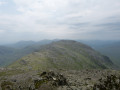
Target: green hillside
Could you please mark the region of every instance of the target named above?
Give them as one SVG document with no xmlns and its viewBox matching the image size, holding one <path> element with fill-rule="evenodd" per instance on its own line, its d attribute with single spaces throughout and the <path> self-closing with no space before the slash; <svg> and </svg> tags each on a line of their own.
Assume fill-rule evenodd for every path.
<svg viewBox="0 0 120 90">
<path fill-rule="evenodd" d="M 41 70 L 52 69 L 56 68 L 59 69 L 84 69 L 82 68 L 87 69 L 94 68 L 92 69 L 99 68 L 103 69 L 106 68 L 112 68 L 110 67 L 114 66 L 110 59 L 107 57 L 102 55 L 94 50 L 90 47 L 81 43 L 75 41 L 69 40 L 60 40 L 62 41 L 57 41 L 47 45 L 41 47 L 40 50 L 37 51 L 26 56 L 22 58 L 7 67 L 13 68 L 17 68 L 29 70 L 28 69 L 36 70 L 41 69 Z"/>
<path fill-rule="evenodd" d="M 42 45 L 45 45 L 51 43 L 53 41 L 57 41 L 55 40 L 44 40 L 36 42 L 32 41 L 21 41 L 14 44 L 7 45 L 1 46 L 0 47 L 0 67 L 3 67 L 8 65 L 21 58 L 22 57 L 27 55 L 31 53 L 39 50 Z"/>
<path fill-rule="evenodd" d="M 0 46 L 0 66 L 6 66 L 21 58 L 22 57 L 27 55 L 39 49 L 40 47 L 41 46 L 37 46 L 33 47 L 35 46 L 30 46 L 23 48 L 20 49 L 8 47 Z"/>
</svg>

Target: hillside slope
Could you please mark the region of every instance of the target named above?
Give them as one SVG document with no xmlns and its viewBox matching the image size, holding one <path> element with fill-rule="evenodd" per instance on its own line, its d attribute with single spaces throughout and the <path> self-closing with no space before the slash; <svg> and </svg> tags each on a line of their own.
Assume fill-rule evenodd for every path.
<svg viewBox="0 0 120 90">
<path fill-rule="evenodd" d="M 3 67 L 8 65 L 21 58 L 24 56 L 25 56 L 35 51 L 38 51 L 42 45 L 45 45 L 51 43 L 52 41 L 56 41 L 54 40 L 43 40 L 38 42 L 30 41 L 21 41 L 17 43 L 9 45 L 0 46 L 0 67 Z"/>
<path fill-rule="evenodd" d="M 109 68 L 114 65 L 113 64 L 109 58 L 100 54 L 94 50 L 90 47 L 81 43 L 75 41 L 69 40 L 63 40 L 55 42 L 52 43 L 41 47 L 40 50 L 26 56 L 15 62 L 9 66 L 7 66 L 13 68 L 28 69 L 26 70 L 31 69 L 35 70 L 42 69 L 40 70 L 47 69 L 52 69 L 56 68 L 61 69 L 89 69 L 94 68 L 92 69 L 99 68 L 103 68 L 101 69 L 108 68 Z"/>
<path fill-rule="evenodd" d="M 10 62 L 11 58 L 12 59 L 14 58 L 10 57 L 12 54 L 13 56 L 16 50 L 13 48 L 4 46 L 0 46 L 0 66 L 3 66 Z"/>
<path fill-rule="evenodd" d="M 104 46 L 94 48 L 96 49 L 96 50 L 104 54 L 105 55 L 109 56 L 115 64 L 119 66 L 120 64 L 120 42 L 116 42 L 116 43 L 109 44 Z"/>
<path fill-rule="evenodd" d="M 18 49 L 10 47 L 0 46 L 0 66 L 4 66 L 3 67 L 10 64 L 11 63 L 12 63 L 17 60 L 24 56 L 25 56 L 39 49 L 41 47 L 39 46 L 40 47 L 34 46 L 36 47 L 32 46 L 29 46 L 24 48 Z"/>
</svg>

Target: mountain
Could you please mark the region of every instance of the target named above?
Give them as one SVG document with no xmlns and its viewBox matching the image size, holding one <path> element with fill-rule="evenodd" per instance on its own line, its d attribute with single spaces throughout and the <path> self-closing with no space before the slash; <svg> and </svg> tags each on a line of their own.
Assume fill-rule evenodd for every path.
<svg viewBox="0 0 120 90">
<path fill-rule="evenodd" d="M 30 41 L 21 41 L 14 44 L 8 45 L 0 46 L 0 66 L 6 66 L 21 58 L 22 57 L 27 55 L 31 53 L 39 50 L 42 45 L 48 44 L 52 42 L 52 40 L 43 40 L 38 42 Z"/>
<path fill-rule="evenodd" d="M 0 53 L 1 55 L 13 53 L 14 51 L 14 49 L 9 47 L 1 46 L 0 47 Z"/>
<path fill-rule="evenodd" d="M 94 49 L 102 54 L 107 56 L 110 57 L 110 58 L 113 62 L 114 63 L 120 68 L 119 64 L 120 66 L 120 54 L 119 56 L 120 50 L 120 40 L 78 40 L 76 41 L 81 42 L 92 47 Z"/>
<path fill-rule="evenodd" d="M 9 47 L 18 48 L 22 48 L 33 45 L 37 42 L 34 41 L 20 41 L 14 44 L 8 45 Z"/>
<path fill-rule="evenodd" d="M 103 69 L 108 68 L 112 68 L 112 66 L 114 66 L 111 60 L 106 56 L 104 56 L 94 50 L 90 47 L 84 44 L 71 40 L 62 40 L 54 42 L 53 43 L 42 46 L 39 50 L 28 55 L 22 58 L 7 67 L 14 68 L 18 68 L 26 70 L 30 69 L 35 70 L 42 69 L 40 70 L 52 69 L 56 68 L 57 69 L 73 69 L 77 70 L 82 69 L 92 69 L 99 68 Z"/>
<path fill-rule="evenodd" d="M 95 49 L 96 48 L 102 47 L 115 43 L 119 41 L 113 40 L 77 40 L 75 41 L 81 42 L 89 46 L 90 46 Z"/>
<path fill-rule="evenodd" d="M 16 50 L 13 48 L 4 46 L 0 46 L 0 66 L 3 66 L 10 62 L 10 58 L 13 59 L 12 57 L 9 57 L 14 54 Z M 6 63 L 6 61 L 7 61 L 7 62 Z"/>
<path fill-rule="evenodd" d="M 114 63 L 119 66 L 120 64 L 120 41 L 118 42 L 117 42 L 109 44 L 103 46 L 95 47 L 95 51 L 96 50 L 100 52 L 105 55 L 109 56 Z"/>
<path fill-rule="evenodd" d="M 24 48 L 30 46 L 43 45 L 51 43 L 53 41 L 57 41 L 55 40 L 42 40 L 37 42 L 33 41 L 20 41 L 14 44 L 6 45 L 6 46 L 19 49 Z"/>
</svg>

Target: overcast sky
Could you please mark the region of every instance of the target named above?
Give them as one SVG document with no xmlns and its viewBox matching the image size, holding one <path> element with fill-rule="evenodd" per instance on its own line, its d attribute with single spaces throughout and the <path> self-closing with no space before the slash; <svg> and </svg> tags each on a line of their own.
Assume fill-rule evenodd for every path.
<svg viewBox="0 0 120 90">
<path fill-rule="evenodd" d="M 70 39 L 99 40 L 120 40 L 120 0 L 0 0 L 0 43 L 12 42 L 22 40 L 33 40 L 52 39 Z"/>
</svg>

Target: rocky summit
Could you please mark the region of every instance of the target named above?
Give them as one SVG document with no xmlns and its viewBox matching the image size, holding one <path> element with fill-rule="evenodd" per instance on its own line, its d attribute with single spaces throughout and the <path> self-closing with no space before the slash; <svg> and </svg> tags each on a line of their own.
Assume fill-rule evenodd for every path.
<svg viewBox="0 0 120 90">
<path fill-rule="evenodd" d="M 31 71 L 27 72 L 22 70 L 10 70 L 12 71 L 5 69 L 7 70 L 1 71 L 0 72 L 0 90 L 119 90 L 120 88 L 120 71 L 112 70 L 105 69 L 107 70 L 94 69 L 88 70 L 88 69 L 76 71 L 77 70 L 58 70 L 40 71 Z"/>
</svg>

